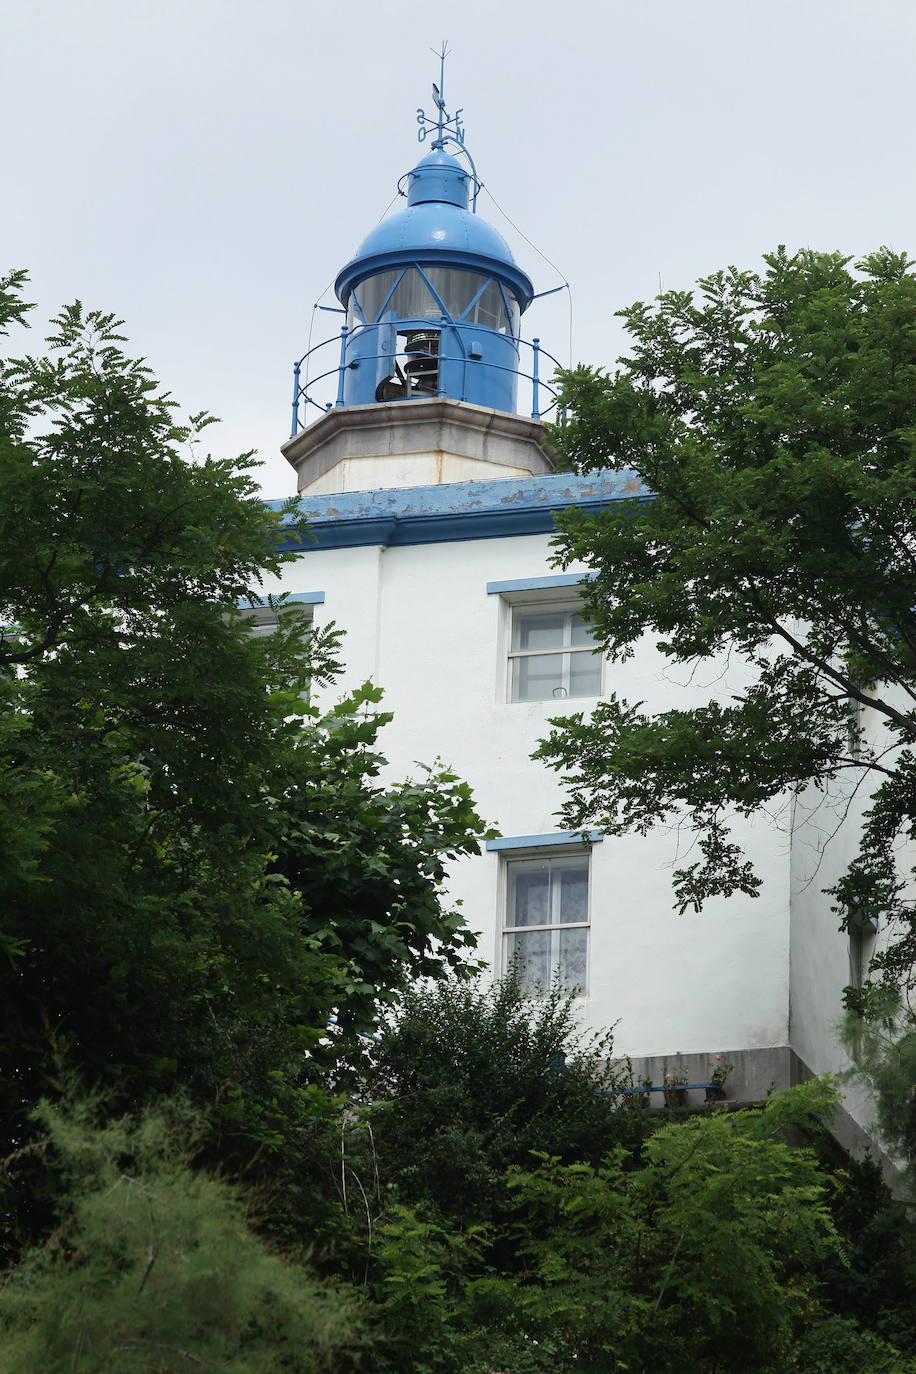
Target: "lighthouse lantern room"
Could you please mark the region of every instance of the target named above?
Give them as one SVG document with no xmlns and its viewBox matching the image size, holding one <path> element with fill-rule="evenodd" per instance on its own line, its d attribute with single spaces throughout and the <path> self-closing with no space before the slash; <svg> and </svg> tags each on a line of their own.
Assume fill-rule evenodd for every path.
<svg viewBox="0 0 916 1374">
<path fill-rule="evenodd" d="M 466 145 L 460 110 L 450 116 L 444 103 L 444 55 L 439 86 L 433 85 L 434 117 L 417 110 L 420 142 L 431 138 L 431 149 L 398 184 L 408 205 L 376 226 L 336 277 L 335 289 L 345 321 L 340 332 L 336 366 L 316 365 L 316 357 L 331 341 L 318 345 L 295 365 L 292 437 L 282 450 L 297 470 L 300 490 L 328 491 L 419 484 L 551 471 L 543 443 L 543 415 L 551 409 L 555 394 L 541 375 L 557 361 L 521 337 L 520 320 L 536 295 L 529 277 L 516 263 L 508 244 L 475 210 L 480 183 Z M 531 398 L 529 414 L 518 416 L 520 381 Z M 322 383 L 335 393 L 335 401 L 320 401 Z M 421 465 L 408 461 L 421 453 L 435 461 Z"/>
</svg>

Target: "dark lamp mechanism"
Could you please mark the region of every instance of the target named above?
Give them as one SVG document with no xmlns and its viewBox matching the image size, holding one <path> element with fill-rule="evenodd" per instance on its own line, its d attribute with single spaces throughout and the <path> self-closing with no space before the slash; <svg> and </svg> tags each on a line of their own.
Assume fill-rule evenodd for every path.
<svg viewBox="0 0 916 1374">
<path fill-rule="evenodd" d="M 403 353 L 408 358 L 402 369 L 400 362 L 395 363 L 395 373 L 383 379 L 376 388 L 375 399 L 379 402 L 399 400 L 411 397 L 437 396 L 439 392 L 439 332 L 431 330 L 412 330 L 404 333 Z"/>
</svg>

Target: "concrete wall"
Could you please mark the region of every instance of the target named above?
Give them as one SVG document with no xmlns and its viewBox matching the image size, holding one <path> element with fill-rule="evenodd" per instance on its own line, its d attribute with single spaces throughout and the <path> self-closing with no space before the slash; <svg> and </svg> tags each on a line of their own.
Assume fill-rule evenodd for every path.
<svg viewBox="0 0 916 1374">
<path fill-rule="evenodd" d="M 480 812 L 507 837 L 556 833 L 563 792 L 558 776 L 529 757 L 552 715 L 589 708 L 591 698 L 521 704 L 506 701 L 507 600 L 487 592 L 487 582 L 550 575 L 550 536 L 537 534 L 397 547 L 311 550 L 266 590 L 324 590 L 327 599 L 314 609 L 317 623 L 334 620 L 347 631 L 343 649 L 347 672 L 333 695 L 370 677 L 384 688 L 395 717 L 382 742 L 397 777 L 439 756 L 472 784 Z M 589 994 L 578 1002 L 584 1024 L 599 1028 L 617 1021 L 619 1052 L 647 1056 L 769 1049 L 789 1044 L 789 860 L 787 831 L 763 820 L 735 825 L 735 834 L 750 846 L 764 883 L 760 897 L 710 903 L 702 914 L 678 916 L 672 908 L 671 869 L 684 859 L 686 840 L 670 830 L 603 840 L 592 848 Z M 692 679 L 645 644 L 627 664 L 605 667 L 605 688 L 657 708 L 698 702 L 740 687 L 743 675 L 735 665 L 711 664 Z M 497 969 L 501 966 L 502 855 L 487 853 L 456 865 L 451 887 L 480 938 L 480 954 Z"/>
</svg>

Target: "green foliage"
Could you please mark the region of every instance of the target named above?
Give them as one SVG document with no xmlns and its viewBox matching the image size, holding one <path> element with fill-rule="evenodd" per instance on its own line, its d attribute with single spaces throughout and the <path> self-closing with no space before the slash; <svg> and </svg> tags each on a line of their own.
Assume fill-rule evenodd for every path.
<svg viewBox="0 0 916 1374">
<path fill-rule="evenodd" d="M 411 989 L 368 1057 L 361 1092 L 369 1104 L 375 1156 L 381 1173 L 412 1206 L 426 1206 L 463 1224 L 497 1220 L 505 1206 L 504 1174 L 511 1165 L 527 1164 L 532 1150 L 570 1159 L 600 1160 L 612 1141 L 639 1141 L 647 1128 L 642 1115 L 621 1108 L 622 1099 L 611 1091 L 624 1076 L 611 1062 L 612 1035 L 583 1036 L 576 1026 L 574 999 L 556 984 L 539 999 L 525 994 L 514 971 L 491 984 L 448 982 Z"/>
<path fill-rule="evenodd" d="M 660 1128 L 646 1145 L 646 1168 L 633 1171 L 623 1151 L 613 1152 L 601 1166 L 562 1166 L 548 1159 L 536 1170 L 514 1172 L 512 1182 L 524 1211 L 530 1267 L 522 1282 L 510 1290 L 501 1280 L 492 1285 L 515 1310 L 519 1324 L 533 1334 L 561 1335 L 579 1370 L 652 1369 L 659 1373 L 779 1367 L 796 1326 L 813 1310 L 816 1264 L 838 1245 L 825 1200 L 825 1182 L 814 1157 L 779 1140 L 777 1123 L 764 1112 L 699 1117 Z M 777 1118 L 781 1121 L 792 1095 L 786 1094 Z"/>
<path fill-rule="evenodd" d="M 401 784 L 382 784 L 379 693 L 368 685 L 324 714 L 308 702 L 310 689 L 334 680 L 340 636 L 333 626 L 315 630 L 293 604 L 281 605 L 277 632 L 255 639 L 239 603 L 256 604 L 262 576 L 278 573 L 296 553 L 279 551 L 299 529 L 294 503 L 277 515 L 263 504 L 251 475 L 252 459 L 216 460 L 197 451 L 206 415 L 182 426 L 146 366 L 126 356 L 117 320 L 76 304 L 59 316 L 51 356 L 5 361 L 0 368 L 0 1076 L 0 1155 L 28 1142 L 28 1111 L 69 1065 L 121 1112 L 179 1088 L 211 1113 L 213 1155 L 233 1170 L 280 1152 L 288 1172 L 317 1111 L 314 1078 L 334 1008 L 345 1031 L 366 1025 L 409 978 L 456 969 L 473 940 L 441 895 L 445 857 L 474 850 L 483 827 L 464 784 L 442 768 Z M 13 1249 L 47 1226 L 47 1202 L 26 1194 L 9 1233 Z M 22 318 L 13 277 L 0 287 L 0 328 Z"/>
<path fill-rule="evenodd" d="M 787 1371 L 796 1371 L 800 1374 L 836 1374 L 840 1371 L 855 1370 L 857 1374 L 915 1374 L 916 1361 L 901 1355 L 899 1351 L 871 1333 L 858 1328 L 854 1322 L 835 1316 L 816 1323 L 806 1332 L 793 1351 L 790 1361 L 785 1367 Z"/>
<path fill-rule="evenodd" d="M 379 1232 L 376 1262 L 380 1272 L 378 1315 L 386 1334 L 377 1355 L 380 1369 L 397 1371 L 409 1368 L 416 1374 L 444 1374 L 463 1367 L 464 1359 L 474 1347 L 474 1330 L 465 1310 L 471 1299 L 470 1277 L 483 1263 L 482 1249 L 487 1237 L 487 1228 L 440 1225 L 406 1207 L 394 1205 Z"/>
<path fill-rule="evenodd" d="M 826 1300 L 832 1310 L 854 1320 L 898 1349 L 916 1357 L 916 1236 L 905 1206 L 891 1196 L 877 1163 L 867 1158 L 859 1162 L 845 1157 L 838 1164 L 834 1150 L 834 1159 L 824 1158 L 825 1167 L 830 1167 L 834 1184 L 830 1210 L 843 1242 L 847 1263 L 828 1262 L 819 1270 Z"/>
<path fill-rule="evenodd" d="M 678 663 L 736 651 L 754 668 L 754 684 L 730 700 L 653 714 L 615 697 L 599 703 L 589 720 L 575 714 L 558 721 L 538 754 L 568 775 L 567 829 L 599 825 L 610 834 L 676 821 L 696 831 L 699 859 L 674 873 L 674 891 L 681 910 L 736 891 L 756 896 L 760 880 L 729 832 L 729 816 L 753 814 L 787 792 L 863 779 L 873 795 L 858 855 L 834 893 L 841 919 L 879 911 L 898 937 L 875 963 L 890 984 L 909 976 L 916 957 L 916 929 L 896 861 L 896 841 L 916 826 L 916 397 L 916 278 L 907 259 L 884 249 L 851 268 L 840 255 L 778 250 L 760 274 L 729 269 L 700 281 L 697 293 L 674 291 L 622 312 L 633 339 L 632 354 L 614 376 L 586 367 L 563 374 L 563 399 L 572 417 L 553 436 L 566 462 L 578 471 L 607 466 L 636 472 L 652 495 L 593 515 L 573 510 L 560 519 L 560 562 L 583 560 L 595 573 L 585 592 L 593 624 L 613 659 L 624 659 L 646 631 L 657 637 L 661 653 Z M 868 708 L 884 735 L 867 739 L 852 709 Z"/>
<path fill-rule="evenodd" d="M 378 1016 L 380 1002 L 393 1002 L 416 978 L 439 978 L 450 973 L 468 977 L 476 966 L 468 959 L 477 941 L 458 910 L 444 911 L 441 898 L 446 860 L 478 851 L 478 837 L 491 834 L 474 809 L 470 788 L 446 768 L 426 768 L 419 779 L 382 787 L 376 781 L 387 761 L 376 751 L 378 731 L 392 717 L 375 711 L 382 692 L 368 683 L 322 719 L 304 726 L 290 752 L 290 769 L 279 813 L 272 872 L 282 875 L 305 904 L 307 929 L 344 968 L 337 996 L 337 1025 L 344 1030 L 370 1031 Z"/>
<path fill-rule="evenodd" d="M 254 1233 L 243 1196 L 226 1183 L 190 1167 L 177 1144 L 192 1124 L 185 1111 L 172 1105 L 146 1112 L 136 1124 L 115 1120 L 100 1128 L 93 1120 L 93 1105 L 85 1103 L 67 1112 L 44 1103 L 37 1116 L 46 1133 L 44 1145 L 67 1180 L 59 1226 L 44 1246 L 28 1254 L 7 1279 L 0 1298 L 0 1372 L 7 1374 L 95 1374 L 170 1374 L 174 1371 L 217 1368 L 239 1374 L 311 1374 L 341 1369 L 366 1338 L 357 1297 L 344 1287 L 320 1281 L 304 1267 L 271 1252 Z"/>
<path fill-rule="evenodd" d="M 763 1110 L 707 1114 L 661 1125 L 640 1147 L 612 1146 L 602 1160 L 564 1162 L 537 1151 L 503 1178 L 503 1197 L 489 1209 L 489 1220 L 468 1223 L 462 1206 L 434 1210 L 430 1202 L 389 1203 L 375 1229 L 367 1272 L 378 1303 L 374 1366 L 383 1374 L 409 1368 L 420 1374 L 607 1374 L 624 1370 L 637 1374 L 782 1374 L 788 1370 L 816 1370 L 831 1349 L 838 1368 L 910 1371 L 906 1355 L 852 1321 L 837 1321 L 828 1304 L 830 1291 L 843 1303 L 878 1257 L 866 1248 L 855 1255 L 860 1268 L 851 1271 L 838 1221 L 842 1190 L 813 1152 L 788 1143 L 789 1136 L 823 1132 L 838 1096 L 835 1086 L 814 1081 L 772 1097 Z M 905 1318 L 913 1286 L 905 1284 L 885 1301 L 885 1317 Z M 882 1221 L 885 1209 L 880 1199 L 860 1221 Z M 389 1174 L 384 1155 L 377 1155 L 382 1195 Z M 854 1210 L 866 1199 L 862 1188 L 848 1203 Z M 417 1140 L 421 1146 L 434 1136 L 427 1130 Z"/>
<path fill-rule="evenodd" d="M 884 1144 L 894 1156 L 908 1160 L 911 1187 L 916 1185 L 913 1166 L 916 1161 L 916 1012 L 895 989 L 872 987 L 863 996 L 846 998 L 850 1007 L 843 1025 L 843 1037 L 855 1057 L 851 1076 L 864 1082 L 871 1091 L 876 1105 L 878 1130 Z"/>
</svg>

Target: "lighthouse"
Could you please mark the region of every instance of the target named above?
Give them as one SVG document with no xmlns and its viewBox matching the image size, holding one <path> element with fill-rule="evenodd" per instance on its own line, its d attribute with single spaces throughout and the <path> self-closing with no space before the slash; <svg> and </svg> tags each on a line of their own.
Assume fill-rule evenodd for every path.
<svg viewBox="0 0 916 1374">
<path fill-rule="evenodd" d="M 739 815 L 733 828 L 763 881 L 758 896 L 711 902 L 700 918 L 680 916 L 672 909 L 671 872 L 685 861 L 676 827 L 639 834 L 568 833 L 560 829 L 561 779 L 531 756 L 557 716 L 590 710 L 612 693 L 660 712 L 746 692 L 754 681 L 753 667 L 733 659 L 707 662 L 694 674 L 677 676 L 652 642 L 641 643 L 627 662 L 608 662 L 592 634 L 583 605 L 584 564 L 557 565 L 553 540 L 558 516 L 573 507 L 584 516 L 652 497 L 634 473 L 608 469 L 574 474 L 554 468 L 550 428 L 559 422 L 553 378 L 556 363 L 531 326 L 540 293 L 499 232 L 478 211 L 479 180 L 458 114 L 448 114 L 441 85 L 433 87 L 433 115 L 418 111 L 420 156 L 402 161 L 401 207 L 369 231 L 336 273 L 336 334 L 306 350 L 294 366 L 291 434 L 281 448 L 295 473 L 299 513 L 309 526 L 310 542 L 289 541 L 301 556 L 263 590 L 285 594 L 320 625 L 332 621 L 343 630 L 344 676 L 328 697 L 371 680 L 383 689 L 385 709 L 394 714 L 382 741 L 395 777 L 439 758 L 472 786 L 478 810 L 499 833 L 453 864 L 448 887 L 479 939 L 478 952 L 496 974 L 514 961 L 531 993 L 556 979 L 571 993 L 583 1029 L 617 1025 L 616 1046 L 656 1088 L 651 1103 L 660 1105 L 666 1072 L 688 1073 L 691 1106 L 700 1103 L 716 1054 L 734 1065 L 727 1095 L 753 1101 L 808 1072 L 843 1067 L 829 1027 L 849 953 L 824 902 L 809 913 L 814 889 L 794 874 L 806 837 Z"/>
</svg>

